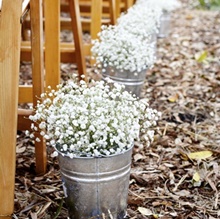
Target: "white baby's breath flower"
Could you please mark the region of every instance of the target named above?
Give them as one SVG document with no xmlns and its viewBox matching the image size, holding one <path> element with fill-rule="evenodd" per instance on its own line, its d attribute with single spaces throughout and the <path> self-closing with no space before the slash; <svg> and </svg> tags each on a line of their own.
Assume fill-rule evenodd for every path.
<svg viewBox="0 0 220 219">
<path fill-rule="evenodd" d="M 58 156 L 58 152 L 56 151 L 54 151 L 51 155 L 52 159 L 53 157 L 57 157 Z"/>
<path fill-rule="evenodd" d="M 119 18 L 117 25 L 113 26 L 103 26 L 102 30 L 99 34 L 99 39 L 94 40 L 93 46 L 91 49 L 92 54 L 96 59 L 96 65 L 101 68 L 104 73 L 108 66 L 116 68 L 118 70 L 128 70 L 132 72 L 139 72 L 145 69 L 149 68 L 154 64 L 155 60 L 155 50 L 153 45 L 152 47 L 152 42 L 149 40 L 151 35 L 156 32 L 158 28 L 157 21 L 160 16 L 158 11 L 159 16 L 153 16 L 152 20 L 147 20 L 143 24 L 142 10 L 137 9 L 129 13 L 125 14 Z M 152 24 L 151 26 L 148 24 Z"/>
<path fill-rule="evenodd" d="M 39 125 L 39 128 L 42 129 L 46 128 L 46 124 L 43 120 Z"/>
<path fill-rule="evenodd" d="M 130 148 L 135 139 L 143 141 L 149 146 L 153 138 L 153 128 L 160 115 L 156 110 L 149 108 L 147 101 L 137 99 L 126 91 L 123 91 L 124 87 L 118 84 L 111 84 L 111 87 L 103 81 L 93 82 L 88 85 L 83 81 L 79 83 L 69 81 L 65 86 L 58 86 L 58 90 L 53 92 L 53 96 L 49 96 L 50 92 L 42 95 L 43 99 L 36 107 L 35 114 L 29 117 L 34 122 L 31 128 L 35 131 L 39 131 L 42 136 L 58 151 L 70 157 L 81 156 L 107 156 L 120 153 Z M 50 97 L 50 101 L 44 101 Z M 29 136 L 34 138 L 33 133 Z M 39 124 L 38 129 L 35 124 Z"/>
<path fill-rule="evenodd" d="M 37 137 L 35 140 L 36 142 L 40 142 L 41 141 L 40 138 Z"/>
<path fill-rule="evenodd" d="M 33 133 L 32 132 L 29 136 L 30 138 L 34 138 L 35 137 Z"/>
<path fill-rule="evenodd" d="M 177 0 L 137 0 L 136 3 L 137 4 L 141 5 L 142 7 L 159 8 L 164 12 L 170 12 L 175 10 L 176 9 L 181 7 L 181 2 Z"/>
<path fill-rule="evenodd" d="M 62 146 L 64 151 L 67 151 L 68 147 L 67 144 L 63 144 L 63 146 Z"/>
<path fill-rule="evenodd" d="M 45 135 L 45 131 L 40 131 L 40 135 L 43 136 Z"/>
</svg>

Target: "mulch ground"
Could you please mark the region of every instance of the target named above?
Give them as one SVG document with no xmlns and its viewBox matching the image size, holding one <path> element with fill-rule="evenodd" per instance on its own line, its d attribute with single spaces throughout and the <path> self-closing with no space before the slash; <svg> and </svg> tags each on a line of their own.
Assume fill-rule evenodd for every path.
<svg viewBox="0 0 220 219">
<path fill-rule="evenodd" d="M 151 107 L 162 112 L 162 118 L 158 124 L 159 129 L 156 133 L 155 140 L 149 148 L 141 148 L 136 145 L 133 153 L 128 202 L 128 218 L 149 219 L 155 218 L 208 219 L 220 218 L 220 105 L 220 12 L 196 10 L 191 8 L 187 5 L 172 15 L 172 29 L 169 37 L 158 39 L 157 60 L 154 67 L 147 72 L 146 82 L 143 89 L 142 96 L 148 99 Z M 48 219 L 67 218 L 67 210 L 63 198 L 63 194 L 58 164 L 56 158 L 52 158 L 48 151 L 48 172 L 42 176 L 37 176 L 34 171 L 34 147 L 32 141 L 22 133 L 18 133 L 17 148 L 15 193 L 15 207 L 14 218 L 22 219 L 27 218 L 35 219 L 40 218 Z M 75 65 L 61 65 L 63 79 L 76 70 Z M 26 81 L 30 79 L 25 72 L 29 69 L 24 65 L 20 67 Z M 194 156 L 193 152 L 200 152 L 205 150 L 205 153 Z M 91 67 L 87 66 L 91 75 Z"/>
</svg>

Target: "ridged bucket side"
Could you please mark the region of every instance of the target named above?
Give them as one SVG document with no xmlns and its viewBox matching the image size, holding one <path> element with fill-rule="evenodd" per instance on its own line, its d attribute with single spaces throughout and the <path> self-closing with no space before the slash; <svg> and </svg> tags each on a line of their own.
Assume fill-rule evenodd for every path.
<svg viewBox="0 0 220 219">
<path fill-rule="evenodd" d="M 96 219 L 101 218 L 120 219 L 125 217 L 127 206 L 127 201 L 131 163 L 131 158 L 132 148 L 124 153 L 119 155 L 103 158 L 74 158 L 72 159 L 59 155 L 59 160 L 64 190 L 66 197 L 66 202 L 69 212 L 70 219 L 87 219 L 91 218 Z"/>
<path fill-rule="evenodd" d="M 146 70 L 144 70 L 140 72 L 132 72 L 128 70 L 123 70 L 123 71 L 115 69 L 116 68 L 110 67 L 106 67 L 105 70 L 106 71 L 102 73 L 103 80 L 106 80 L 107 77 L 111 79 L 115 82 L 121 84 L 122 84 L 125 86 L 125 90 L 134 94 L 138 97 L 140 97 L 140 95 L 146 76 Z"/>
<path fill-rule="evenodd" d="M 163 38 L 167 37 L 169 35 L 170 29 L 171 17 L 169 13 L 163 13 L 160 20 L 160 25 L 158 37 Z"/>
</svg>

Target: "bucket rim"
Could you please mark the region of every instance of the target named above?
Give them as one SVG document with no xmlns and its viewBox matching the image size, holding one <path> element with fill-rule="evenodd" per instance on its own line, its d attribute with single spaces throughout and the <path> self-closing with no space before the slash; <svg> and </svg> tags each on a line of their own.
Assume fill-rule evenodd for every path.
<svg viewBox="0 0 220 219">
<path fill-rule="evenodd" d="M 83 156 L 85 157 L 81 156 L 75 156 L 72 158 L 70 157 L 66 154 L 61 152 L 55 147 L 54 147 L 55 149 L 58 153 L 58 157 L 65 157 L 71 159 L 96 159 L 105 158 L 109 158 L 119 156 L 128 152 L 132 150 L 134 146 L 134 143 L 132 143 L 127 150 L 124 151 L 120 153 L 116 154 L 112 154 L 107 156 L 108 155 L 104 156 L 106 155 L 100 156 L 89 156 L 91 157 L 87 156 L 89 157 Z"/>
</svg>

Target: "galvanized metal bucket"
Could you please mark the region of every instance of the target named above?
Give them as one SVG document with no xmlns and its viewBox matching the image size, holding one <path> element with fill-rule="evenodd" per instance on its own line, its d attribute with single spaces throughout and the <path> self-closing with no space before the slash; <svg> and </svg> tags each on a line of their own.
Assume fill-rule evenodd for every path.
<svg viewBox="0 0 220 219">
<path fill-rule="evenodd" d="M 157 54 L 157 35 L 158 34 L 154 33 L 150 35 L 150 41 L 152 48 L 153 46 L 154 56 L 156 60 Z"/>
<path fill-rule="evenodd" d="M 160 26 L 159 30 L 158 37 L 163 38 L 167 37 L 169 35 L 170 29 L 171 18 L 170 13 L 168 13 L 164 12 L 161 17 L 160 20 Z"/>
<path fill-rule="evenodd" d="M 120 219 L 125 218 L 127 206 L 127 202 L 129 182 L 131 163 L 132 147 L 124 153 L 114 156 L 95 158 L 91 158 L 77 157 L 72 159 L 66 156 L 59 154 L 59 161 L 65 197 L 65 201 L 68 208 L 70 218 L 73 219 Z"/>
<path fill-rule="evenodd" d="M 103 69 L 106 71 L 102 72 L 102 76 L 103 80 L 106 80 L 106 78 L 110 78 L 112 81 L 117 83 L 122 84 L 125 86 L 125 90 L 134 94 L 138 97 L 140 97 L 142 88 L 146 77 L 146 69 L 140 72 L 132 72 L 128 70 L 123 70 L 123 71 L 116 69 L 113 67 L 111 67 L 109 66 Z"/>
</svg>

